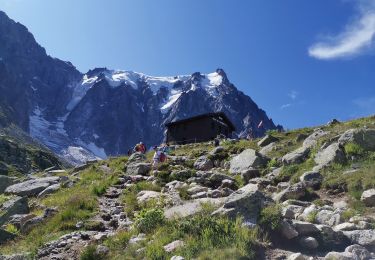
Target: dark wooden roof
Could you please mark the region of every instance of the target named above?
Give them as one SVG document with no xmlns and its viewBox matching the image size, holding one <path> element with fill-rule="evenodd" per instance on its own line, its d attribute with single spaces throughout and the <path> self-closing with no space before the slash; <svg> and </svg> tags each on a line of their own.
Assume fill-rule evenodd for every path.
<svg viewBox="0 0 375 260">
<path fill-rule="evenodd" d="M 224 112 L 211 112 L 213 113 L 208 113 L 199 115 L 184 119 L 172 122 L 170 122 L 164 125 L 167 127 L 184 123 L 208 117 L 212 117 L 216 118 L 219 117 L 233 130 L 231 131 L 235 131 L 236 129 L 232 122 L 230 120 L 226 115 Z"/>
</svg>

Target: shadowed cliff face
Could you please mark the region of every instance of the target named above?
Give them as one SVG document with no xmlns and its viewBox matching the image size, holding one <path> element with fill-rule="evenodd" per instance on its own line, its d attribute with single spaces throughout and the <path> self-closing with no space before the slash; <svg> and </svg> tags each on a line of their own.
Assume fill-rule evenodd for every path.
<svg viewBox="0 0 375 260">
<path fill-rule="evenodd" d="M 231 83 L 222 69 L 208 74 L 195 73 L 191 75 L 170 77 L 154 77 L 130 71 L 115 71 L 102 68 L 94 69 L 83 75 L 70 63 L 48 56 L 45 51 L 35 40 L 32 34 L 24 26 L 9 19 L 4 12 L 0 12 L 0 92 L 0 126 L 3 127 L 14 123 L 61 156 L 78 159 L 74 163 L 79 163 L 87 159 L 104 158 L 110 155 L 124 154 L 128 149 L 141 140 L 149 146 L 162 142 L 164 135 L 164 123 L 209 112 L 220 111 L 225 112 L 237 128 L 237 134 L 245 137 L 251 127 L 255 136 L 263 135 L 266 130 L 277 128 L 261 109 L 247 96 L 241 92 Z M 263 128 L 256 127 L 263 120 Z"/>
</svg>

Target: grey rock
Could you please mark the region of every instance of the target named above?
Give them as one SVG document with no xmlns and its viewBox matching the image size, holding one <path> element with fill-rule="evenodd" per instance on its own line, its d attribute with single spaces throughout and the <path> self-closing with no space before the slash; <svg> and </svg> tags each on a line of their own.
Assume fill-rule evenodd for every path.
<svg viewBox="0 0 375 260">
<path fill-rule="evenodd" d="M 322 244 L 325 248 L 332 248 L 339 249 L 348 246 L 350 243 L 349 239 L 340 231 L 336 231 L 331 228 L 330 226 L 322 225 L 316 225 L 320 232 L 320 240 Z"/>
<path fill-rule="evenodd" d="M 289 255 L 287 259 L 288 260 L 307 260 L 307 258 L 303 255 L 300 253 L 296 253 Z"/>
<path fill-rule="evenodd" d="M 365 248 L 359 245 L 354 244 L 356 245 L 351 245 L 346 248 L 344 252 L 330 252 L 326 255 L 324 259 L 327 260 L 335 259 L 336 260 L 368 260 L 373 259 L 370 252 Z"/>
<path fill-rule="evenodd" d="M 110 249 L 106 246 L 102 245 L 98 245 L 96 248 L 96 254 L 103 256 L 107 255 L 109 253 Z"/>
<path fill-rule="evenodd" d="M 33 196 L 37 195 L 42 191 L 51 185 L 54 184 L 58 183 L 60 179 L 60 177 L 46 177 L 44 178 L 38 178 L 15 184 L 8 187 L 5 191 L 5 193 L 10 194 L 14 194 L 20 196 Z"/>
<path fill-rule="evenodd" d="M 274 143 L 271 143 L 265 146 L 261 149 L 260 149 L 259 153 L 264 155 L 266 156 L 271 152 L 275 150 L 277 150 L 277 146 L 276 142 L 272 142 Z"/>
<path fill-rule="evenodd" d="M 212 169 L 214 166 L 213 162 L 206 156 L 200 156 L 194 163 L 194 165 L 195 169 L 199 170 L 203 170 L 204 171 Z"/>
<path fill-rule="evenodd" d="M 296 220 L 292 220 L 292 224 L 299 234 L 300 235 L 308 235 L 319 234 L 320 232 L 320 230 L 314 224 L 307 222 L 300 221 Z"/>
<path fill-rule="evenodd" d="M 304 140 L 303 145 L 305 147 L 311 148 L 315 146 L 316 146 L 318 140 L 322 137 L 328 134 L 328 132 L 326 132 L 320 129 L 318 129 L 315 131 L 309 136 Z"/>
<path fill-rule="evenodd" d="M 334 143 L 330 145 L 325 149 L 317 153 L 314 159 L 317 165 L 318 165 L 318 169 L 321 169 L 333 163 L 345 163 L 346 159 L 346 156 L 343 148 L 340 144 L 336 143 Z"/>
<path fill-rule="evenodd" d="M 192 195 L 191 196 L 192 199 L 194 199 L 207 198 L 208 196 L 208 192 L 206 191 L 201 191 L 203 192 L 198 192 Z"/>
<path fill-rule="evenodd" d="M 343 145 L 347 143 L 351 142 L 355 143 L 367 151 L 375 151 L 375 129 L 366 129 L 362 128 L 364 129 L 352 129 L 348 130 L 339 138 L 338 142 Z"/>
<path fill-rule="evenodd" d="M 287 165 L 291 164 L 302 163 L 307 157 L 310 151 L 310 148 L 308 147 L 303 146 L 283 156 L 281 160 L 282 160 L 283 164 Z"/>
<path fill-rule="evenodd" d="M 265 166 L 269 160 L 268 158 L 252 149 L 246 149 L 241 153 L 233 158 L 230 162 L 230 173 L 235 174 L 241 174 L 241 173 L 250 169 L 261 167 Z"/>
<path fill-rule="evenodd" d="M 248 184 L 228 196 L 223 206 L 211 214 L 216 215 L 224 215 L 229 217 L 233 219 L 239 216 L 244 217 L 245 221 L 249 221 L 253 223 L 256 223 L 260 211 L 265 205 L 269 201 L 263 193 L 258 190 L 258 186 L 253 184 Z"/>
<path fill-rule="evenodd" d="M 163 247 L 166 252 L 169 253 L 170 253 L 177 250 L 178 249 L 184 246 L 184 242 L 181 240 L 176 240 L 168 244 Z"/>
<path fill-rule="evenodd" d="M 207 192 L 208 190 L 208 188 L 203 186 L 198 185 L 194 185 L 190 187 L 187 191 L 189 195 L 193 195 L 201 192 Z"/>
<path fill-rule="evenodd" d="M 216 155 L 221 153 L 224 152 L 224 147 L 220 146 L 216 147 L 209 153 L 212 155 Z"/>
<path fill-rule="evenodd" d="M 300 181 L 306 185 L 304 186 L 316 188 L 319 187 L 323 179 L 323 176 L 317 171 L 309 171 L 311 172 L 306 172 L 300 177 Z"/>
<path fill-rule="evenodd" d="M 266 135 L 265 137 L 260 140 L 257 144 L 259 147 L 264 147 L 270 144 L 271 143 L 275 142 L 279 140 L 278 138 L 274 137 L 271 135 Z"/>
<path fill-rule="evenodd" d="M 208 181 L 209 181 L 210 186 L 216 188 L 222 185 L 225 180 L 231 181 L 233 184 L 235 181 L 235 179 L 227 175 L 220 173 L 215 173 L 210 176 Z M 232 186 L 233 188 L 233 185 Z"/>
<path fill-rule="evenodd" d="M 169 259 L 172 260 L 185 260 L 185 258 L 181 256 L 173 256 Z"/>
<path fill-rule="evenodd" d="M 140 191 L 137 195 L 137 202 L 141 204 L 146 203 L 152 200 L 154 200 L 158 201 L 161 197 L 162 196 L 160 192 L 144 190 L 142 191 Z"/>
<path fill-rule="evenodd" d="M 294 184 L 282 191 L 274 195 L 273 199 L 278 202 L 280 202 L 284 201 L 288 199 L 299 199 L 305 196 L 306 190 L 305 186 L 301 183 L 298 183 Z"/>
<path fill-rule="evenodd" d="M 280 226 L 280 232 L 283 236 L 284 237 L 288 239 L 292 239 L 298 236 L 298 233 L 294 227 L 287 221 L 283 220 Z"/>
<path fill-rule="evenodd" d="M 201 199 L 191 200 L 187 201 L 180 205 L 174 206 L 165 210 L 164 214 L 167 219 L 182 218 L 188 217 L 196 214 L 202 210 L 202 205 L 208 203 L 215 208 L 218 208 L 223 205 L 224 202 L 226 198 L 203 198 Z"/>
<path fill-rule="evenodd" d="M 373 229 L 369 229 L 371 230 L 361 230 L 347 231 L 343 231 L 343 233 L 346 237 L 350 239 L 352 243 L 358 244 L 367 248 L 367 249 L 374 250 L 375 248 L 375 230 Z"/>
<path fill-rule="evenodd" d="M 127 168 L 126 169 L 126 173 L 129 175 L 146 175 L 150 172 L 151 168 L 151 164 L 149 163 L 145 163 L 139 162 L 141 163 L 134 163 L 128 164 Z"/>
<path fill-rule="evenodd" d="M 61 186 L 58 182 L 57 184 L 54 184 L 48 187 L 38 194 L 38 197 L 41 198 L 49 195 L 57 191 L 61 188 Z"/>
<path fill-rule="evenodd" d="M 7 222 L 10 218 L 12 215 L 21 214 L 25 214 L 29 213 L 28 201 L 26 197 L 22 197 L 16 196 L 17 197 L 13 197 L 4 203 L 3 204 L 0 209 L 1 210 L 0 221 L 0 226 Z"/>
<path fill-rule="evenodd" d="M 369 189 L 364 191 L 361 196 L 361 201 L 368 207 L 375 207 L 375 189 Z"/>
<path fill-rule="evenodd" d="M 314 249 L 318 248 L 319 244 L 317 240 L 313 237 L 301 237 L 298 242 L 303 248 L 311 250 Z"/>
<path fill-rule="evenodd" d="M 250 169 L 246 170 L 242 172 L 241 173 L 241 177 L 245 184 L 248 184 L 249 182 L 249 180 L 253 179 L 251 178 L 259 177 L 260 175 L 260 171 L 257 169 Z"/>
</svg>

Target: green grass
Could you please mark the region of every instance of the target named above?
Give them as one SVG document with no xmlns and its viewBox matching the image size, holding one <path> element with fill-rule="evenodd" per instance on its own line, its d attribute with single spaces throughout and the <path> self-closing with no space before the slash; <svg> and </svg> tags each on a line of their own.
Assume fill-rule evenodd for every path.
<svg viewBox="0 0 375 260">
<path fill-rule="evenodd" d="M 263 208 L 260 214 L 259 224 L 264 230 L 269 231 L 274 231 L 279 229 L 283 218 L 282 219 L 281 210 L 281 206 L 276 204 Z"/>
<path fill-rule="evenodd" d="M 82 172 L 80 176 L 81 180 L 73 187 L 69 189 L 64 188 L 53 194 L 41 200 L 37 199 L 35 201 L 36 204 L 41 204 L 47 207 L 58 207 L 58 213 L 44 222 L 38 225 L 26 234 L 22 234 L 15 240 L 0 246 L 0 253 L 4 253 L 8 254 L 23 251 L 30 252 L 35 255 L 38 247 L 47 242 L 57 238 L 64 234 L 76 230 L 76 222 L 88 220 L 98 210 L 98 203 L 96 195 L 93 191 L 94 187 L 101 183 L 109 183 L 113 181 L 115 176 L 103 174 L 95 165 L 90 168 Z M 34 208 L 32 212 L 40 211 L 39 208 Z"/>
</svg>

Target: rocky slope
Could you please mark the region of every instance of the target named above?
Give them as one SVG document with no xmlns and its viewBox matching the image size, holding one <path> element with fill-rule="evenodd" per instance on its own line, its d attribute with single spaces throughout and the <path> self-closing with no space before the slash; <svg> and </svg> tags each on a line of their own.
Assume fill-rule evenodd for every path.
<svg viewBox="0 0 375 260">
<path fill-rule="evenodd" d="M 1 196 L 1 212 L 0 223 L 4 226 L 0 233 L 0 252 L 7 255 L 5 259 L 24 259 L 28 257 L 41 259 L 257 259 L 375 259 L 375 116 L 342 123 L 334 121 L 327 125 L 313 129 L 306 128 L 284 133 L 273 132 L 262 139 L 252 140 L 222 140 L 220 147 L 214 147 L 209 143 L 205 143 L 173 147 L 167 162 L 152 168 L 150 163 L 152 154 L 114 158 L 79 167 L 66 172 L 50 171 L 28 180 L 13 180 L 2 187 L 6 195 Z"/>
<path fill-rule="evenodd" d="M 105 158 L 110 155 L 123 154 L 141 139 L 149 146 L 162 142 L 164 134 L 164 123 L 212 111 L 224 111 L 236 126 L 238 135 L 244 135 L 252 128 L 255 135 L 261 136 L 269 129 L 276 129 L 275 123 L 248 97 L 231 84 L 224 71 L 219 69 L 215 72 L 207 74 L 195 73 L 186 76 L 164 77 L 154 77 L 130 71 L 116 71 L 103 68 L 93 69 L 83 75 L 70 63 L 48 56 L 45 51 L 35 40 L 32 34 L 22 25 L 13 21 L 0 11 L 0 92 L 0 128 L 15 124 L 58 154 L 73 163 L 78 164 L 90 159 Z M 263 127 L 259 129 L 255 127 L 263 120 Z"/>
</svg>

